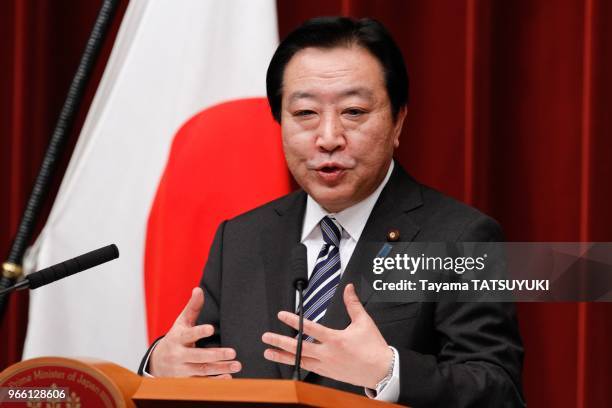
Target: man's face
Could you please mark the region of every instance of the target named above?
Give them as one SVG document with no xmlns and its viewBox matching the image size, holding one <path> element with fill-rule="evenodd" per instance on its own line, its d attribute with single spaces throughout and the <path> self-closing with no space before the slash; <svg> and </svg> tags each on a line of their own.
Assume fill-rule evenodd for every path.
<svg viewBox="0 0 612 408">
<path fill-rule="evenodd" d="M 323 207 L 330 212 L 338 212 L 364 199 L 374 191 L 386 175 L 394 150 L 399 144 L 399 137 L 406 109 L 401 110 L 394 123 L 389 98 L 386 91 L 382 67 L 376 58 L 360 46 L 327 48 L 306 48 L 295 54 L 286 67 L 284 72 L 281 120 L 283 147 L 289 169 L 301 187 Z"/>
</svg>

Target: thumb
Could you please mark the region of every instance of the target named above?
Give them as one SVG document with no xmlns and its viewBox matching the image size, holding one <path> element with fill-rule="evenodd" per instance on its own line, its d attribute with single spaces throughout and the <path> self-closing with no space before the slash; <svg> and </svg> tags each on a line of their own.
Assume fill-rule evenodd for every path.
<svg viewBox="0 0 612 408">
<path fill-rule="evenodd" d="M 176 323 L 180 324 L 184 326 L 190 327 L 194 326 L 198 316 L 203 307 L 204 303 L 204 293 L 200 287 L 195 287 L 192 291 L 191 296 L 188 302 L 183 310 L 177 319 Z"/>
<path fill-rule="evenodd" d="M 358 320 L 367 314 L 357 295 L 353 283 L 346 285 L 344 292 L 343 297 L 346 308 L 350 318 L 353 323 Z"/>
</svg>

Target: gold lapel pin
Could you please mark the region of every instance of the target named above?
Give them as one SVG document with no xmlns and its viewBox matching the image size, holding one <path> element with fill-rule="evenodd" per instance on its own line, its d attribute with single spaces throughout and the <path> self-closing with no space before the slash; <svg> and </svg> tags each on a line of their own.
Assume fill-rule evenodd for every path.
<svg viewBox="0 0 612 408">
<path fill-rule="evenodd" d="M 400 238 L 400 231 L 396 229 L 394 229 L 387 232 L 387 241 L 390 242 L 395 242 L 399 240 Z"/>
</svg>

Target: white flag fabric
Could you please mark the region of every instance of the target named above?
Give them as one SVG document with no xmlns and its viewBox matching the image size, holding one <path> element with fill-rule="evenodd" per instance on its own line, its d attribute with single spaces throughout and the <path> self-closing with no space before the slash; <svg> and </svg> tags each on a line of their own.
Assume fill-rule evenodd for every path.
<svg viewBox="0 0 612 408">
<path fill-rule="evenodd" d="M 144 262 L 145 240 L 148 218 L 176 133 L 187 120 L 206 108 L 230 100 L 265 96 L 265 72 L 278 40 L 275 0 L 211 1 L 192 0 L 170 1 L 131 0 L 127 9 L 115 45 L 48 220 L 25 262 L 27 270 L 40 269 L 110 243 L 116 243 L 120 251 L 119 259 L 31 292 L 28 329 L 23 358 L 30 358 L 45 355 L 94 357 L 112 361 L 134 370 L 149 343 L 145 302 Z M 165 271 L 180 280 L 180 271 Z M 188 292 L 180 294 L 182 303 L 188 300 Z M 205 256 L 209 248 L 200 248 Z"/>
</svg>

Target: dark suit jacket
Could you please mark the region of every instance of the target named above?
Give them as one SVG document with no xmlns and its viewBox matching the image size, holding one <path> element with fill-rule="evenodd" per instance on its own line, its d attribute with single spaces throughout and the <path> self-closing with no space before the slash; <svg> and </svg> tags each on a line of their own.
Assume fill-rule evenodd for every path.
<svg viewBox="0 0 612 408">
<path fill-rule="evenodd" d="M 344 329 L 350 322 L 342 300 L 343 287 L 349 282 L 354 283 L 367 311 L 374 320 L 388 343 L 400 352 L 400 403 L 420 407 L 432 406 L 449 407 L 479 406 L 488 407 L 510 407 L 523 406 L 521 379 L 523 350 L 517 326 L 514 307 L 508 303 L 398 303 L 368 302 L 369 295 L 363 296 L 361 289 L 361 270 L 356 265 L 371 265 L 372 252 L 367 242 L 384 242 L 389 229 L 400 230 L 401 241 L 456 242 L 503 241 L 500 228 L 494 220 L 471 208 L 418 183 L 397 164 L 394 172 L 380 195 L 351 258 L 343 273 L 340 285 L 320 323 L 331 328 Z M 298 191 L 221 224 L 215 236 L 201 284 L 205 292 L 205 304 L 197 324 L 212 323 L 217 329 L 214 336 L 199 342 L 199 346 L 219 346 L 235 348 L 244 369 L 235 377 L 264 378 L 291 378 L 292 367 L 268 361 L 262 356 L 266 346 L 260 339 L 265 330 L 292 336 L 296 333 L 275 318 L 279 310 L 294 311 L 295 296 L 289 258 L 292 248 L 299 242 L 306 201 L 306 192 Z M 364 395 L 363 388 L 309 373 L 306 381 Z"/>
</svg>

